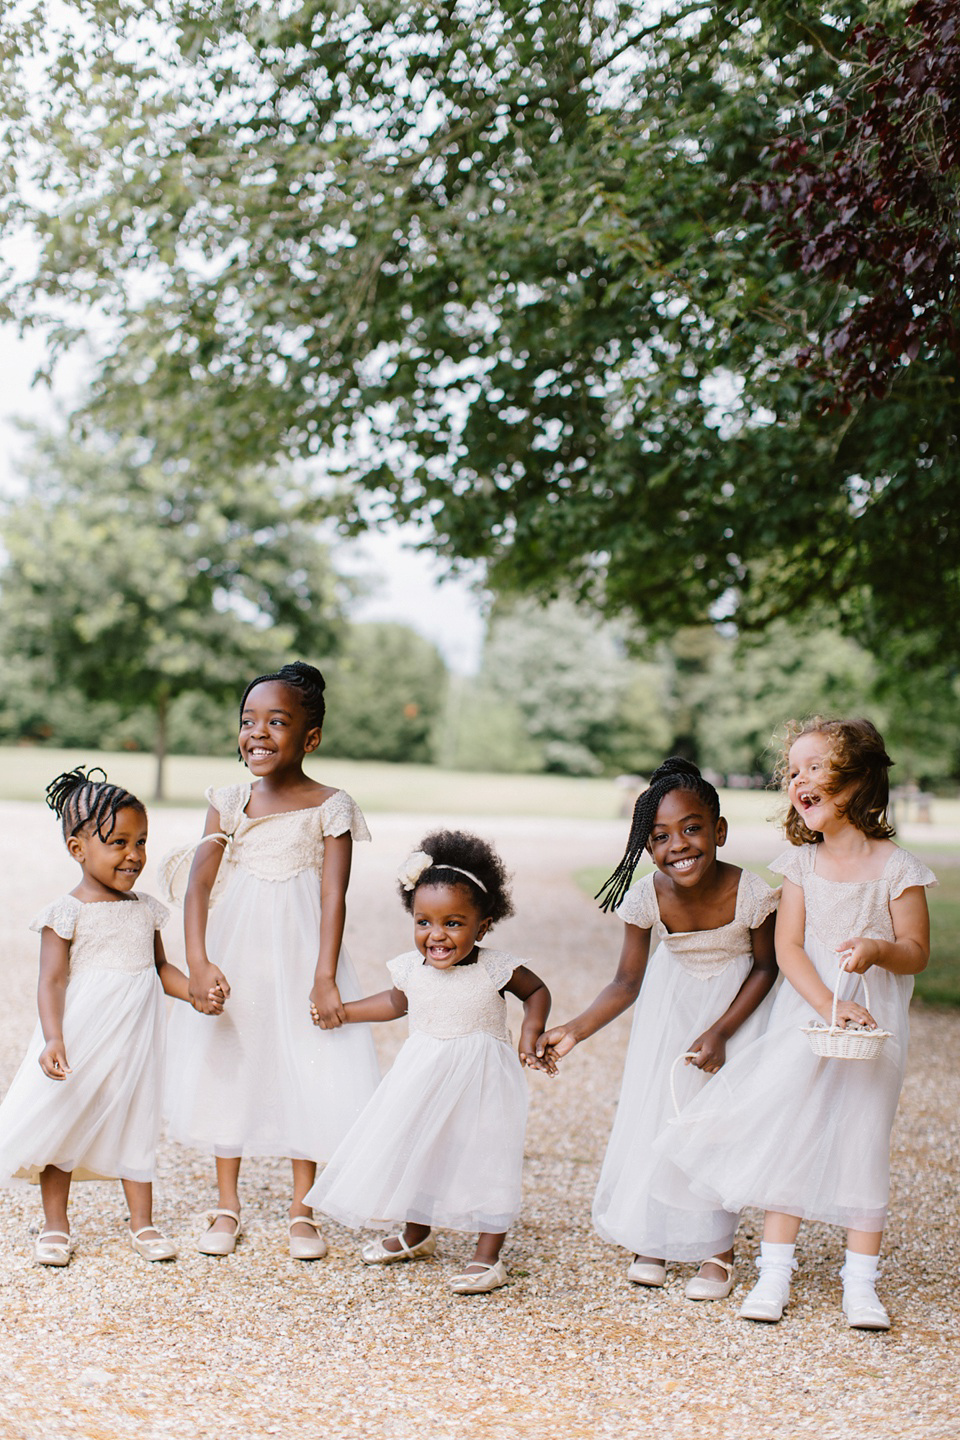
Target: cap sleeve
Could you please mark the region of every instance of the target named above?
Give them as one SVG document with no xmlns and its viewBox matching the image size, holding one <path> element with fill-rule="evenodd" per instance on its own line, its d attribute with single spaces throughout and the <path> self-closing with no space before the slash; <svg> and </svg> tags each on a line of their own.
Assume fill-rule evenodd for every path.
<svg viewBox="0 0 960 1440">
<path fill-rule="evenodd" d="M 337 790 L 320 806 L 320 812 L 323 835 L 333 837 L 349 833 L 355 841 L 369 841 L 371 836 L 362 813 L 354 800 L 344 790 Z"/>
<path fill-rule="evenodd" d="M 650 873 L 639 880 L 629 889 L 615 912 L 624 922 L 635 925 L 642 929 L 652 929 L 660 918 L 654 883 L 654 875 Z"/>
<path fill-rule="evenodd" d="M 939 884 L 936 875 L 914 855 L 898 847 L 889 862 L 888 877 L 891 885 L 890 900 L 899 898 L 908 889 L 914 887 L 931 887 Z"/>
<path fill-rule="evenodd" d="M 141 893 L 138 897 L 140 903 L 145 905 L 150 911 L 154 921 L 154 928 L 158 930 L 163 927 L 169 917 L 169 912 L 166 906 L 149 894 Z"/>
<path fill-rule="evenodd" d="M 488 950 L 480 947 L 478 951 L 479 960 L 489 977 L 496 990 L 500 991 L 508 982 L 516 969 L 522 962 L 504 952 Z"/>
<path fill-rule="evenodd" d="M 248 782 L 219 787 L 211 787 L 206 790 L 205 795 L 209 803 L 219 814 L 222 832 L 233 835 L 239 824 L 251 792 L 251 786 Z"/>
<path fill-rule="evenodd" d="M 81 902 L 69 895 L 61 898 L 46 907 L 29 923 L 30 931 L 39 932 L 46 928 L 52 929 L 57 935 L 66 940 L 72 940 L 74 936 L 76 921 L 81 909 Z"/>
<path fill-rule="evenodd" d="M 792 847 L 778 855 L 768 866 L 771 871 L 780 875 L 798 885 L 802 885 L 805 877 L 809 872 L 812 857 L 816 847 L 812 845 L 804 845 L 799 847 Z"/>
<path fill-rule="evenodd" d="M 752 929 L 759 927 L 777 908 L 781 892 L 780 887 L 772 888 L 763 878 L 748 870 L 743 870 L 739 884 L 736 909 L 737 918 L 745 923 Z"/>
<path fill-rule="evenodd" d="M 387 962 L 387 969 L 396 988 L 406 991 L 411 972 L 415 964 L 420 964 L 422 958 L 418 952 L 407 952 Z"/>
</svg>

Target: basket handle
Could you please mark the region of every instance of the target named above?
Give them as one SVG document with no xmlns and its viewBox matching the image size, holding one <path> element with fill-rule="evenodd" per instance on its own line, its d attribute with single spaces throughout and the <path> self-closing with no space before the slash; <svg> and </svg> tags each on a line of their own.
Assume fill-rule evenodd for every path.
<svg viewBox="0 0 960 1440">
<path fill-rule="evenodd" d="M 839 965 L 834 989 L 831 1016 L 831 1030 L 842 1028 L 837 1026 L 836 1016 L 839 999 L 839 992 L 843 976 L 852 974 L 857 975 L 863 986 L 865 1007 L 869 1012 L 869 992 L 865 974 L 846 970 L 844 963 L 852 951 L 848 950 L 841 952 L 838 956 Z"/>
<path fill-rule="evenodd" d="M 674 1109 L 675 1115 L 679 1116 L 681 1108 L 677 1099 L 675 1077 L 677 1066 L 684 1061 L 697 1058 L 700 1052 L 686 1052 L 677 1056 L 672 1063 L 669 1078 L 671 1097 Z"/>
</svg>

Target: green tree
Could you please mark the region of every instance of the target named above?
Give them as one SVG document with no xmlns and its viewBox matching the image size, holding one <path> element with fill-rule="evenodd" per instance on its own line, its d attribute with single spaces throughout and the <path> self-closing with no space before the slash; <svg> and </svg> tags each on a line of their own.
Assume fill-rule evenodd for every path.
<svg viewBox="0 0 960 1440">
<path fill-rule="evenodd" d="M 3 224 L 32 223 L 44 247 L 35 278 L 6 287 L 6 312 L 33 322 L 51 315 L 68 342 L 64 302 L 97 303 L 117 327 L 97 390 L 114 423 L 147 431 L 160 458 L 189 452 L 229 471 L 248 459 L 324 452 L 340 456 L 346 521 L 362 525 L 371 494 L 389 514 L 428 519 L 445 554 L 486 558 L 494 584 L 549 595 L 567 589 L 666 630 L 724 614 L 755 626 L 823 604 L 863 639 L 911 629 L 956 657 L 960 632 L 960 487 L 955 356 L 925 352 L 901 369 L 882 404 L 865 397 L 848 414 L 824 413 L 831 389 L 797 357 L 858 301 L 858 276 L 841 292 L 829 277 L 795 270 L 771 242 L 771 218 L 747 199 L 771 175 L 769 153 L 782 135 L 816 128 L 827 150 L 840 138 L 828 104 L 849 79 L 848 37 L 861 19 L 904 32 L 901 0 L 731 0 L 727 5 L 485 0 L 462 6 L 433 1 L 161 0 L 147 13 L 127 0 L 58 0 L 59 26 L 42 31 L 48 3 L 35 0 L 0 17 L 0 64 L 6 93 Z M 37 100 L 27 85 L 39 65 L 48 77 Z"/>
<path fill-rule="evenodd" d="M 311 654 L 330 652 L 338 634 L 340 586 L 325 549 L 304 521 L 309 502 L 294 477 L 249 468 L 226 479 L 197 484 L 186 470 L 145 460 L 138 442 L 119 442 L 104 434 L 83 448 L 50 434 L 38 437 L 26 493 L 8 503 L 0 531 L 8 555 L 0 577 L 0 629 L 6 654 L 30 662 L 36 695 L 70 688 L 88 704 L 112 703 L 125 713 L 148 707 L 153 714 L 157 763 L 156 798 L 162 798 L 169 711 L 176 698 L 200 690 L 210 699 L 236 694 L 243 680 L 299 651 Z"/>
<path fill-rule="evenodd" d="M 345 633 L 340 651 L 323 669 L 327 683 L 327 716 L 324 727 L 323 746 L 331 754 L 353 758 L 424 764 L 434 759 L 434 730 L 445 706 L 447 678 L 444 662 L 435 647 L 409 627 L 394 622 L 354 623 Z"/>
</svg>

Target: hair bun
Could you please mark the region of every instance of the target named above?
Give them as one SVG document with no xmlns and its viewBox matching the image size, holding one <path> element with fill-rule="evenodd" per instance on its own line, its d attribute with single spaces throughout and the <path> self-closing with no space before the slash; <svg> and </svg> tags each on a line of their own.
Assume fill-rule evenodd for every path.
<svg viewBox="0 0 960 1440">
<path fill-rule="evenodd" d="M 649 783 L 653 784 L 657 781 L 668 776 L 683 775 L 698 779 L 701 779 L 701 772 L 698 766 L 685 758 L 677 756 L 667 758 L 651 775 Z"/>
<path fill-rule="evenodd" d="M 100 766 L 92 766 L 87 773 L 82 765 L 70 771 L 63 772 L 46 785 L 45 793 L 46 803 L 60 818 L 70 797 L 89 783 L 103 783 L 108 778 Z"/>
<path fill-rule="evenodd" d="M 296 682 L 312 684 L 322 693 L 325 689 L 325 680 L 319 669 L 309 663 L 299 660 L 283 666 L 278 673 L 281 678 L 291 675 L 298 677 Z"/>
</svg>

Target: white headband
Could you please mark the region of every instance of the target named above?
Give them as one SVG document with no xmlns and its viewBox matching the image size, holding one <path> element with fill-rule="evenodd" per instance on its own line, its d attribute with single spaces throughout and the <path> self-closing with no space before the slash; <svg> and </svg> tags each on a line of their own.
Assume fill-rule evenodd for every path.
<svg viewBox="0 0 960 1440">
<path fill-rule="evenodd" d="M 398 879 L 405 890 L 412 891 L 423 874 L 434 865 L 439 868 L 456 872 L 465 876 L 486 894 L 487 888 L 480 879 L 471 872 L 461 867 L 440 861 L 435 862 L 433 857 L 425 852 L 419 851 L 411 854 L 403 864 L 398 873 Z"/>
</svg>

